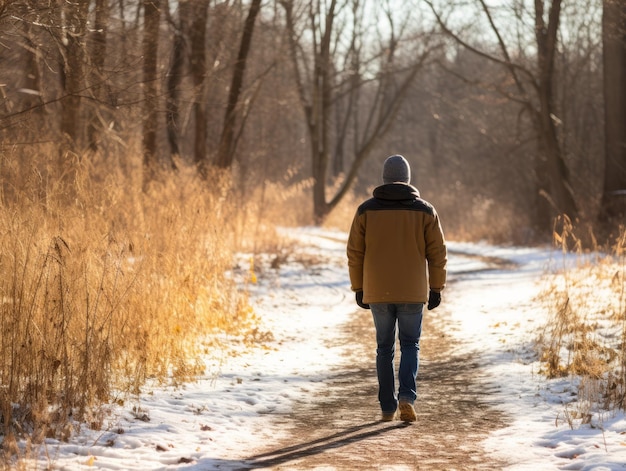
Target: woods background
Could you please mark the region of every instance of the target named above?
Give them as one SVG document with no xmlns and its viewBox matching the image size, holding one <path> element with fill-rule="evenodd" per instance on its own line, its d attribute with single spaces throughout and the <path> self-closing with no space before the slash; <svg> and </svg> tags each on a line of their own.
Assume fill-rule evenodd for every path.
<svg viewBox="0 0 626 471">
<path fill-rule="evenodd" d="M 280 0 L 222 1 L 200 0 L 121 0 L 65 1 L 7 0 L 0 2 L 0 138 L 1 202 L 7 205 L 22 197 L 45 202 L 54 188 L 67 197 L 77 188 L 76 167 L 90 167 L 90 177 L 118 172 L 146 190 L 153 182 L 190 167 L 209 187 L 228 174 L 240 199 L 257 198 L 268 183 L 300 188 L 311 202 L 299 211 L 303 223 L 322 223 L 348 193 L 360 198 L 380 182 L 381 161 L 389 154 L 403 153 L 412 165 L 415 185 L 438 209 L 449 233 L 523 243 L 551 234 L 553 217 L 562 214 L 607 233 L 624 221 L 626 202 L 626 40 L 626 2 L 619 0 L 453 1 Z"/>
</svg>

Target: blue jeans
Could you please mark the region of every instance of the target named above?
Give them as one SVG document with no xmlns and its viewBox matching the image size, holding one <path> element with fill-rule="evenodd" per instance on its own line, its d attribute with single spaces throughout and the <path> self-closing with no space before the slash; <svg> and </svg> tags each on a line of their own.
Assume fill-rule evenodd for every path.
<svg viewBox="0 0 626 471">
<path fill-rule="evenodd" d="M 419 345 L 422 326 L 423 304 L 370 304 L 376 330 L 377 351 L 376 364 L 379 387 L 379 393 L 378 398 L 383 412 L 394 412 L 397 408 L 399 399 L 413 404 L 416 398 L 416 379 L 419 366 Z M 398 395 L 396 397 L 395 388 L 394 359 L 395 351 L 396 325 L 399 332 L 398 336 L 400 343 L 401 356 L 398 375 L 399 383 Z"/>
</svg>

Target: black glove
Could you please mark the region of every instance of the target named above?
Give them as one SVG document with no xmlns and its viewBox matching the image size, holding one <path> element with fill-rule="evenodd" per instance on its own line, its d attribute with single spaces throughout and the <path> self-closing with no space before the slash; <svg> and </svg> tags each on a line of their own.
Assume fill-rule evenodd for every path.
<svg viewBox="0 0 626 471">
<path fill-rule="evenodd" d="M 361 289 L 360 291 L 356 291 L 355 295 L 356 299 L 356 302 L 361 308 L 366 309 L 370 309 L 370 308 L 369 304 L 364 304 L 363 301 L 363 292 Z"/>
<path fill-rule="evenodd" d="M 441 301 L 441 293 L 430 290 L 429 298 L 428 303 L 428 310 L 432 310 L 439 306 L 439 305 Z"/>
</svg>

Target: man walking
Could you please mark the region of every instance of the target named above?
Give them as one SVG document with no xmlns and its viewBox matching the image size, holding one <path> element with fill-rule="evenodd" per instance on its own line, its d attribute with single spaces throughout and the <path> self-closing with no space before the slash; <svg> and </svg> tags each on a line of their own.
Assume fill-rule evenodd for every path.
<svg viewBox="0 0 626 471">
<path fill-rule="evenodd" d="M 393 420 L 399 408 L 401 421 L 415 422 L 416 379 L 419 365 L 419 348 L 424 303 L 430 311 L 439 305 L 446 280 L 447 253 L 444 236 L 437 213 L 433 206 L 421 198 L 418 190 L 409 184 L 411 176 L 410 167 L 405 158 L 394 154 L 386 159 L 383 166 L 383 184 L 374 190 L 373 196 L 358 207 L 351 226 L 347 247 L 347 254 L 351 286 L 359 306 L 372 311 L 376 332 L 377 349 L 376 362 L 379 391 L 378 397 L 384 422 Z M 399 387 L 396 396 L 394 362 L 396 331 L 400 342 L 401 355 L 398 375 Z"/>
</svg>

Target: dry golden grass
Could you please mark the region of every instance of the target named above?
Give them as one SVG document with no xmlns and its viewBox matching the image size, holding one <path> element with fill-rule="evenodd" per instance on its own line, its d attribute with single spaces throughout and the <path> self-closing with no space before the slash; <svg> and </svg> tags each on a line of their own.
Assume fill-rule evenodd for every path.
<svg viewBox="0 0 626 471">
<path fill-rule="evenodd" d="M 533 245 L 541 236 L 531 229 L 532 225 L 529 215 L 510 205 L 503 204 L 497 200 L 468 190 L 464 192 L 464 187 L 461 185 L 453 191 L 439 191 L 424 198 L 433 203 L 439 214 L 445 235 L 448 240 L 461 241 L 484 241 L 499 245 Z"/>
<path fill-rule="evenodd" d="M 526 216 L 518 210 L 498 203 L 498 201 L 479 195 L 459 197 L 457 193 L 444 190 L 430 194 L 424 193 L 423 197 L 434 205 L 439 215 L 446 239 L 457 241 L 486 241 L 493 244 L 512 245 L 527 245 L 535 243 L 540 236 L 530 229 L 531 225 Z M 356 210 L 363 201 L 371 197 L 374 186 L 365 193 L 357 197 L 352 193 L 348 193 L 333 210 L 324 222 L 325 227 L 348 231 Z M 332 188 L 329 193 L 333 194 Z"/>
<path fill-rule="evenodd" d="M 312 185 L 311 179 L 301 182 L 290 184 L 286 181 L 282 182 L 263 181 L 257 187 L 247 189 L 248 193 L 240 199 L 246 203 L 239 207 L 235 223 L 236 239 L 239 249 L 254 254 L 261 252 L 268 253 L 279 253 L 284 250 L 286 241 L 278 236 L 277 227 L 297 227 L 311 224 L 313 211 L 311 198 L 308 191 Z M 291 176 L 288 171 L 286 177 Z"/>
<path fill-rule="evenodd" d="M 569 219 L 562 219 L 559 231 L 554 234 L 555 243 L 562 248 L 564 257 L 571 259 L 572 252 L 577 255 L 575 264 L 565 263 L 563 269 L 547 277 L 546 287 L 541 296 L 551 316 L 539 343 L 540 357 L 544 365 L 542 372 L 549 377 L 573 376 L 578 384 L 578 411 L 568 411 L 568 418 L 576 417 L 587 420 L 591 417 L 589 411 L 593 405 L 606 410 L 626 407 L 626 231 L 622 230 L 612 247 L 603 251 L 597 246 L 586 252 Z"/>
<path fill-rule="evenodd" d="M 343 231 L 347 233 L 349 232 L 352 221 L 358 207 L 363 201 L 358 199 L 352 193 L 348 193 L 330 213 L 324 222 L 324 227 Z"/>
<path fill-rule="evenodd" d="M 144 191 L 132 172 L 128 175 L 95 157 L 78 167 L 76 191 L 70 193 L 42 178 L 45 160 L 37 172 L 19 163 L 23 156 L 3 154 L 0 161 L 5 178 L 0 197 L 0 431 L 4 453 L 16 453 L 15 437 L 27 437 L 35 443 L 50 435 L 64 440 L 72 433 L 72 424 L 83 422 L 97 428 L 103 419 L 99 406 L 111 400 L 123 401 L 125 395 L 138 393 L 148 378 L 160 381 L 184 381 L 205 370 L 202 356 L 224 348 L 212 333 L 225 332 L 242 337 L 256 334 L 256 319 L 246 297 L 227 273 L 232 269 L 234 251 L 254 238 L 263 222 L 261 214 L 255 226 L 245 226 L 249 215 L 258 209 L 239 205 L 227 178 L 213 178 L 211 188 L 185 169 Z"/>
</svg>

